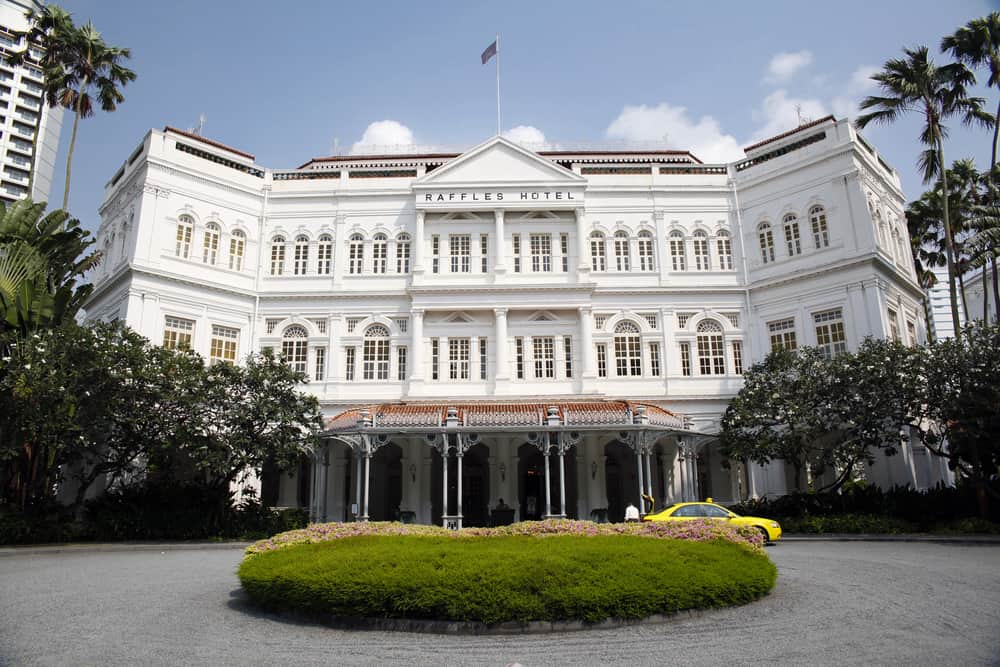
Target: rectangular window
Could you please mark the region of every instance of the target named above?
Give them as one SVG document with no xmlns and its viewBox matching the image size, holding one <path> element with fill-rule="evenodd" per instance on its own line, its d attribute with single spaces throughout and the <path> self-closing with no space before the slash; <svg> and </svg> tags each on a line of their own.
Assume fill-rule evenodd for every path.
<svg viewBox="0 0 1000 667">
<path fill-rule="evenodd" d="M 908 338 L 908 342 L 910 345 L 914 345 L 918 344 L 915 322 L 908 320 L 906 324 Z"/>
<path fill-rule="evenodd" d="M 555 378 L 554 340 L 554 337 L 533 337 L 532 340 L 535 378 Z"/>
<path fill-rule="evenodd" d="M 573 361 L 572 340 L 572 336 L 564 336 L 563 340 L 564 348 L 565 374 L 565 378 L 573 378 Z"/>
<path fill-rule="evenodd" d="M 680 351 L 682 375 L 688 377 L 692 375 L 690 348 L 690 343 L 686 342 L 682 342 L 680 345 Z"/>
<path fill-rule="evenodd" d="M 396 272 L 399 274 L 405 274 L 410 272 L 410 241 L 402 239 L 397 241 L 396 246 Z"/>
<path fill-rule="evenodd" d="M 677 271 L 686 271 L 686 260 L 685 243 L 683 237 L 678 233 L 676 234 L 672 233 L 670 240 L 670 247 L 672 266 L 672 270 Z"/>
<path fill-rule="evenodd" d="M 606 255 L 605 238 L 600 234 L 595 232 L 590 239 L 591 247 L 592 270 L 596 272 L 602 272 L 606 270 Z"/>
<path fill-rule="evenodd" d="M 651 376 L 656 377 L 661 377 L 660 347 L 658 342 L 652 342 L 649 347 Z"/>
<path fill-rule="evenodd" d="M 449 350 L 449 378 L 452 380 L 466 380 L 470 379 L 470 338 L 451 338 L 448 340 Z"/>
<path fill-rule="evenodd" d="M 720 266 L 721 270 L 733 270 L 732 253 L 732 248 L 731 241 L 727 233 L 724 237 L 721 233 L 717 240 L 717 247 L 719 256 Z"/>
<path fill-rule="evenodd" d="M 365 338 L 363 345 L 363 356 L 362 363 L 364 380 L 389 380 L 390 343 L 388 338 Z"/>
<path fill-rule="evenodd" d="M 471 269 L 470 264 L 470 235 L 449 235 L 451 270 L 452 273 L 469 273 Z"/>
<path fill-rule="evenodd" d="M 569 247 L 568 234 L 562 233 L 560 236 L 560 242 L 561 262 L 562 272 L 566 273 L 569 269 Z"/>
<path fill-rule="evenodd" d="M 743 364 L 742 345 L 741 341 L 733 341 L 733 364 L 734 374 L 739 375 L 743 375 Z"/>
<path fill-rule="evenodd" d="M 521 239 L 520 234 L 512 234 L 512 248 L 514 271 L 516 273 L 521 273 Z"/>
<path fill-rule="evenodd" d="M 794 319 L 790 318 L 768 323 L 770 339 L 771 351 L 786 350 L 793 351 L 797 349 L 797 345 Z"/>
<path fill-rule="evenodd" d="M 515 361 L 516 379 L 524 379 L 524 365 L 524 342 L 522 337 L 515 337 Z"/>
<path fill-rule="evenodd" d="M 273 243 L 271 249 L 271 275 L 282 275 L 283 271 L 285 256 L 285 247 L 283 243 Z"/>
<path fill-rule="evenodd" d="M 388 242 L 383 235 L 377 235 L 373 241 L 372 248 L 373 274 L 385 274 L 387 271 L 388 249 Z"/>
<path fill-rule="evenodd" d="M 530 247 L 533 272 L 550 272 L 552 269 L 552 258 L 551 235 L 545 234 L 530 234 Z"/>
<path fill-rule="evenodd" d="M 486 338 L 479 338 L 479 363 L 480 367 L 479 370 L 480 380 L 486 380 L 488 376 L 488 344 Z"/>
<path fill-rule="evenodd" d="M 403 346 L 397 347 L 397 377 L 398 381 L 405 381 L 407 378 L 407 347 Z"/>
<path fill-rule="evenodd" d="M 293 274 L 296 275 L 305 275 L 307 271 L 308 253 L 308 244 L 305 242 L 296 242 L 294 249 Z"/>
<path fill-rule="evenodd" d="M 364 256 L 364 242 L 358 235 L 357 238 L 352 238 L 349 245 L 349 273 L 354 275 L 361 274 L 363 270 Z"/>
<path fill-rule="evenodd" d="M 711 375 L 725 375 L 725 359 L 722 334 L 699 334 L 697 340 L 700 374 L 704 376 Z"/>
<path fill-rule="evenodd" d="M 641 271 L 655 271 L 653 244 L 652 237 L 643 232 L 640 236 L 637 245 L 640 267 Z"/>
<path fill-rule="evenodd" d="M 891 340 L 896 341 L 900 341 L 900 333 L 897 314 L 896 311 L 890 308 L 891 309 L 887 309 L 887 316 L 889 324 Z"/>
<path fill-rule="evenodd" d="M 225 362 L 235 363 L 236 358 L 239 334 L 239 329 L 217 325 L 212 325 L 212 336 L 210 348 L 210 364 Z"/>
<path fill-rule="evenodd" d="M 436 338 L 430 338 L 431 352 L 431 380 L 438 380 L 439 378 L 440 359 L 439 340 Z"/>
<path fill-rule="evenodd" d="M 330 275 L 332 267 L 332 260 L 333 242 L 321 240 L 318 246 L 317 259 L 317 272 L 322 275 Z"/>
<path fill-rule="evenodd" d="M 481 234 L 480 238 L 481 271 L 484 275 L 489 273 L 489 249 L 488 234 Z"/>
<path fill-rule="evenodd" d="M 193 321 L 170 316 L 166 316 L 165 321 L 163 347 L 169 349 L 191 349 L 195 322 Z"/>
<path fill-rule="evenodd" d="M 315 350 L 315 358 L 314 379 L 317 381 L 321 381 L 325 379 L 326 351 L 326 347 L 317 347 Z"/>
<path fill-rule="evenodd" d="M 823 349 L 825 355 L 829 358 L 846 351 L 846 341 L 844 325 L 841 309 L 833 309 L 812 314 L 813 315 L 817 339 L 817 346 Z"/>
<path fill-rule="evenodd" d="M 308 344 L 305 338 L 292 338 L 283 340 L 282 345 L 282 356 L 284 361 L 293 371 L 304 374 L 307 374 L 307 364 Z"/>
<path fill-rule="evenodd" d="M 354 381 L 355 377 L 355 347 L 345 347 L 345 377 L 346 381 Z"/>
<path fill-rule="evenodd" d="M 243 259 L 245 247 L 245 242 L 242 236 L 237 236 L 235 232 L 230 241 L 229 268 L 235 271 L 241 271 L 243 267 Z"/>
<path fill-rule="evenodd" d="M 606 344 L 601 343 L 596 345 L 596 354 L 598 377 L 606 377 L 608 376 Z"/>
<path fill-rule="evenodd" d="M 440 239 L 439 235 L 432 235 L 431 240 L 432 269 L 432 273 L 437 274 L 440 270 Z"/>
</svg>

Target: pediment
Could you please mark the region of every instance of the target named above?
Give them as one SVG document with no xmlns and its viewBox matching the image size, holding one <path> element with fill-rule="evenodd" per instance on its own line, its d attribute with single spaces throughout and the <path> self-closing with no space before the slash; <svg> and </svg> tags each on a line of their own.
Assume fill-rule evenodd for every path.
<svg viewBox="0 0 1000 667">
<path fill-rule="evenodd" d="M 414 185 L 453 186 L 492 183 L 527 184 L 531 183 L 577 185 L 583 185 L 587 182 L 583 177 L 520 146 L 501 137 L 495 137 L 456 158 L 452 161 L 415 181 Z"/>
</svg>

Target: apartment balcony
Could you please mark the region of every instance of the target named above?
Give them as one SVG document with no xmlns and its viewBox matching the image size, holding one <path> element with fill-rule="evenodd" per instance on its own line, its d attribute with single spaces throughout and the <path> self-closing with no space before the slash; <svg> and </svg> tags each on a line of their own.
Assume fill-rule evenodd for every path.
<svg viewBox="0 0 1000 667">
<path fill-rule="evenodd" d="M 2 182 L 0 185 L 0 192 L 3 192 L 16 199 L 22 198 L 28 196 L 28 190 L 26 187 L 22 187 L 12 183 Z"/>
<path fill-rule="evenodd" d="M 31 143 L 22 140 L 15 137 L 10 137 L 10 140 L 8 144 L 8 152 L 13 151 L 29 157 L 33 155 Z"/>
<path fill-rule="evenodd" d="M 41 99 L 30 96 L 26 96 L 23 92 L 18 95 L 17 104 L 35 112 L 39 111 L 41 107 Z"/>
<path fill-rule="evenodd" d="M 18 167 L 30 170 L 31 164 L 31 160 L 28 158 L 18 154 L 8 151 L 7 158 L 6 157 L 7 162 L 17 166 Z"/>
<path fill-rule="evenodd" d="M 29 181 L 29 172 L 9 166 L 4 166 L 3 177 L 5 181 L 11 181 L 15 183 L 27 185 Z"/>
<path fill-rule="evenodd" d="M 15 121 L 13 124 L 13 128 L 16 134 L 22 137 L 24 137 L 30 140 L 34 137 L 34 128 L 23 124 L 19 122 Z"/>
</svg>

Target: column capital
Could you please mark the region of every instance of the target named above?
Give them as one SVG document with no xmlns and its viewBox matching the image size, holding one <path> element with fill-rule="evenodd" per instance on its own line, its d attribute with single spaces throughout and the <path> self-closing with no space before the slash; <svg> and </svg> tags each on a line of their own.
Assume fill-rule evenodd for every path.
<svg viewBox="0 0 1000 667">
<path fill-rule="evenodd" d="M 578 306 L 577 310 L 582 313 L 590 313 L 594 310 L 592 304 L 587 304 Z"/>
<path fill-rule="evenodd" d="M 508 316 L 509 309 L 505 307 L 494 307 L 493 310 L 495 317 L 499 318 Z"/>
</svg>

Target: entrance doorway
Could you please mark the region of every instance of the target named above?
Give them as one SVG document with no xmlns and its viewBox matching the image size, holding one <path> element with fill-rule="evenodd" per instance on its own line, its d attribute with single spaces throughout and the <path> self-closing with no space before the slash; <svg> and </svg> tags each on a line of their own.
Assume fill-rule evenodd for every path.
<svg viewBox="0 0 1000 667">
<path fill-rule="evenodd" d="M 467 450 L 463 458 L 462 491 L 462 503 L 463 527 L 489 526 L 489 448 L 481 442 Z M 442 525 L 442 461 L 440 453 L 435 449 L 431 456 L 431 477 L 430 494 L 432 513 L 432 524 Z M 456 514 L 458 508 L 457 459 L 453 453 L 448 458 L 448 509 L 450 514 Z"/>
<path fill-rule="evenodd" d="M 395 521 L 399 519 L 399 512 L 402 495 L 402 467 L 401 463 L 402 451 L 400 446 L 390 443 L 379 448 L 371 459 L 369 481 L 370 486 L 369 497 L 370 507 L 368 512 L 370 521 Z"/>
<path fill-rule="evenodd" d="M 545 462 L 541 451 L 534 445 L 526 443 L 518 448 L 518 480 L 518 499 L 521 520 L 542 520 L 547 511 L 545 492 Z M 576 448 L 572 447 L 564 456 L 566 507 L 567 518 L 577 518 L 578 483 L 577 479 Z M 549 462 L 551 511 L 554 515 L 560 512 L 559 456 L 551 453 Z"/>
</svg>

